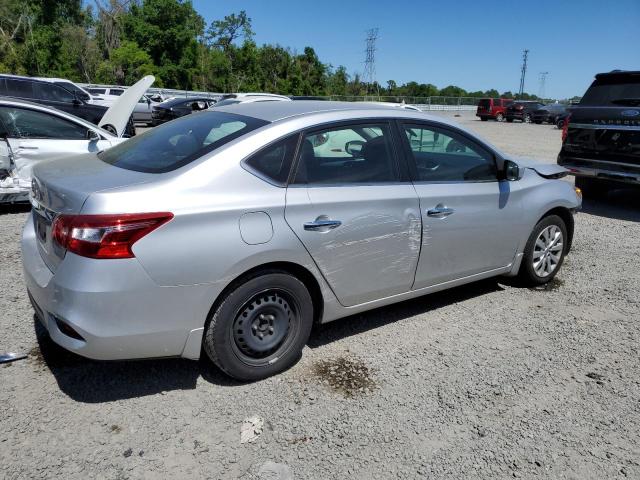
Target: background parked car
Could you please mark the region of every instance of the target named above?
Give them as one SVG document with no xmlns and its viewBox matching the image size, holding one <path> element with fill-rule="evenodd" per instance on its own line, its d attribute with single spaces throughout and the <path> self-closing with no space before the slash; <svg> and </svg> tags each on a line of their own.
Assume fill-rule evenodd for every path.
<svg viewBox="0 0 640 480">
<path fill-rule="evenodd" d="M 107 111 L 108 107 L 89 103 L 77 97 L 65 88 L 48 81 L 37 80 L 33 78 L 9 75 L 0 75 L 0 96 L 6 96 L 34 102 L 58 109 L 84 119 L 97 125 Z M 130 137 L 135 135 L 135 130 L 131 121 L 127 129 L 127 133 Z"/>
<path fill-rule="evenodd" d="M 216 102 L 215 106 L 222 106 L 243 103 L 274 101 L 293 101 L 290 97 L 275 94 L 261 93 L 238 93 L 236 94 L 225 94 Z"/>
<path fill-rule="evenodd" d="M 125 89 L 117 87 L 88 87 L 87 89 L 90 94 L 94 97 L 94 103 L 104 106 L 108 107 L 116 101 L 118 97 L 124 93 Z"/>
<path fill-rule="evenodd" d="M 594 81 L 588 89 L 578 105 L 571 107 L 569 115 L 563 130 L 563 144 L 557 160 L 559 165 L 566 167 L 576 177 L 575 184 L 583 190 L 585 195 L 597 196 L 607 192 L 609 188 L 623 184 L 640 185 L 640 71 L 616 71 L 597 74 Z"/>
<path fill-rule="evenodd" d="M 134 123 L 143 123 L 147 125 L 152 125 L 152 114 L 153 106 L 158 105 L 160 102 L 154 100 L 153 98 L 158 98 L 149 95 L 145 95 L 140 98 L 136 105 L 134 109 L 133 115 L 133 119 Z"/>
<path fill-rule="evenodd" d="M 6 98 L 0 98 L 0 203 L 12 203 L 28 201 L 28 197 L 31 187 L 31 171 L 34 165 L 44 160 L 50 160 L 76 154 L 102 151 L 124 140 L 82 119 L 56 109 L 29 102 Z"/>
<path fill-rule="evenodd" d="M 533 119 L 533 112 L 545 106 L 543 103 L 535 101 L 515 101 L 507 107 L 505 116 L 507 122 L 512 122 L 515 120 L 519 120 L 525 123 L 530 123 Z"/>
<path fill-rule="evenodd" d="M 486 121 L 489 119 L 494 119 L 498 121 L 503 121 L 505 117 L 505 113 L 507 106 L 514 102 L 512 99 L 498 98 L 484 98 L 479 101 L 476 114 L 482 121 Z"/>
<path fill-rule="evenodd" d="M 217 102 L 209 97 L 175 97 L 152 106 L 151 121 L 152 126 L 156 126 L 166 122 L 189 114 L 195 111 L 200 111 L 208 109 Z"/>
<path fill-rule="evenodd" d="M 562 104 L 548 104 L 539 109 L 533 111 L 532 116 L 532 121 L 537 124 L 540 124 L 545 122 L 551 124 L 556 124 L 559 117 L 566 113 L 567 106 Z"/>
</svg>

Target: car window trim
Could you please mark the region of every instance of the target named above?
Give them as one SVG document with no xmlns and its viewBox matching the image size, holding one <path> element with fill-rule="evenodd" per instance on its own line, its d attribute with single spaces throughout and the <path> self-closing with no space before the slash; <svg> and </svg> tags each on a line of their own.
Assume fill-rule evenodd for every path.
<svg viewBox="0 0 640 480">
<path fill-rule="evenodd" d="M 372 117 L 370 118 L 362 118 L 347 120 L 332 121 L 315 125 L 302 129 L 298 132 L 300 136 L 295 154 L 294 160 L 287 183 L 287 188 L 291 187 L 296 188 L 318 188 L 335 187 L 358 186 L 386 186 L 412 183 L 409 177 L 403 178 L 403 170 L 401 167 L 401 153 L 398 147 L 397 132 L 394 126 L 394 118 Z M 393 160 L 399 180 L 386 182 L 362 182 L 340 183 L 305 183 L 297 184 L 293 183 L 295 178 L 300 161 L 300 151 L 303 137 L 307 135 L 335 128 L 356 126 L 360 125 L 365 126 L 371 126 L 372 124 L 387 125 L 389 129 Z"/>
<path fill-rule="evenodd" d="M 458 184 L 481 183 L 489 183 L 500 182 L 500 173 L 498 158 L 497 154 L 490 148 L 471 137 L 463 131 L 454 127 L 436 122 L 427 120 L 401 119 L 397 120 L 399 131 L 402 132 L 406 125 L 421 128 L 438 129 L 442 133 L 447 135 L 447 132 L 460 136 L 473 145 L 488 154 L 492 158 L 496 171 L 496 176 L 495 180 L 467 180 L 459 181 L 451 180 L 447 181 L 419 180 L 417 167 L 411 146 L 405 134 L 400 137 L 400 141 L 403 146 L 403 152 L 408 165 L 412 183 L 417 184 Z"/>
</svg>

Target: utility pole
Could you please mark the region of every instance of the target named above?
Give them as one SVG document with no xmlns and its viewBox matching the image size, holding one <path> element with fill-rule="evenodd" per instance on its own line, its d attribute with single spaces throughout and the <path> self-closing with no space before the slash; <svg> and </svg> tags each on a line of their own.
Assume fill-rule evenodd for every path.
<svg viewBox="0 0 640 480">
<path fill-rule="evenodd" d="M 540 99 L 544 99 L 545 97 L 545 88 L 546 78 L 549 73 L 550 72 L 546 71 L 544 72 L 540 72 L 539 75 L 539 95 Z"/>
<path fill-rule="evenodd" d="M 375 65 L 375 59 L 376 43 L 378 36 L 378 28 L 374 28 L 367 30 L 366 43 L 366 48 L 365 53 L 366 53 L 364 70 L 364 80 L 367 85 L 367 93 L 369 93 L 370 88 L 376 80 L 375 77 L 376 72 Z"/>
<path fill-rule="evenodd" d="M 527 67 L 527 62 L 529 50 L 525 49 L 523 52 L 523 62 L 521 70 L 521 75 L 519 91 L 519 98 L 523 98 L 522 97 L 524 90 L 525 78 Z"/>
</svg>

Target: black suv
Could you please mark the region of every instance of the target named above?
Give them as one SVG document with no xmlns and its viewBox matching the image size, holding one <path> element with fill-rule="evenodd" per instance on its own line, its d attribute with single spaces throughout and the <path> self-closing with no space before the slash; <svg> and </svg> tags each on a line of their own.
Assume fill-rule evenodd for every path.
<svg viewBox="0 0 640 480">
<path fill-rule="evenodd" d="M 50 106 L 84 119 L 97 125 L 107 110 L 107 107 L 87 103 L 77 95 L 56 84 L 27 77 L 22 77 L 10 75 L 0 75 L 0 96 L 12 97 Z M 129 136 L 136 135 L 131 120 L 125 133 Z"/>
<path fill-rule="evenodd" d="M 597 74 L 594 81 L 577 106 L 570 107 L 570 114 L 563 129 L 563 144 L 557 160 L 558 164 L 563 166 L 576 176 L 576 186 L 580 187 L 585 195 L 603 193 L 613 184 L 621 182 L 640 184 L 640 71 L 616 71 Z"/>
<path fill-rule="evenodd" d="M 533 120 L 533 112 L 545 106 L 543 103 L 532 101 L 516 101 L 507 106 L 505 114 L 506 120 L 508 122 L 513 122 L 514 119 L 529 123 Z"/>
</svg>

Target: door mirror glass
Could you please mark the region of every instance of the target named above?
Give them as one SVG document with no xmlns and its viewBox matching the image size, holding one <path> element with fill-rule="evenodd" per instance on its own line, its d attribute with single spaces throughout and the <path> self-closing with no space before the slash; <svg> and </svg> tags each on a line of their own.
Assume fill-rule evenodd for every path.
<svg viewBox="0 0 640 480">
<path fill-rule="evenodd" d="M 363 148 L 366 142 L 361 140 L 353 140 L 346 142 L 344 149 L 349 154 L 354 157 L 358 157 L 361 153 Z"/>
<path fill-rule="evenodd" d="M 510 160 L 505 160 L 503 168 L 504 174 L 504 178 L 509 181 L 518 181 L 521 177 L 521 170 L 517 163 Z"/>
</svg>

